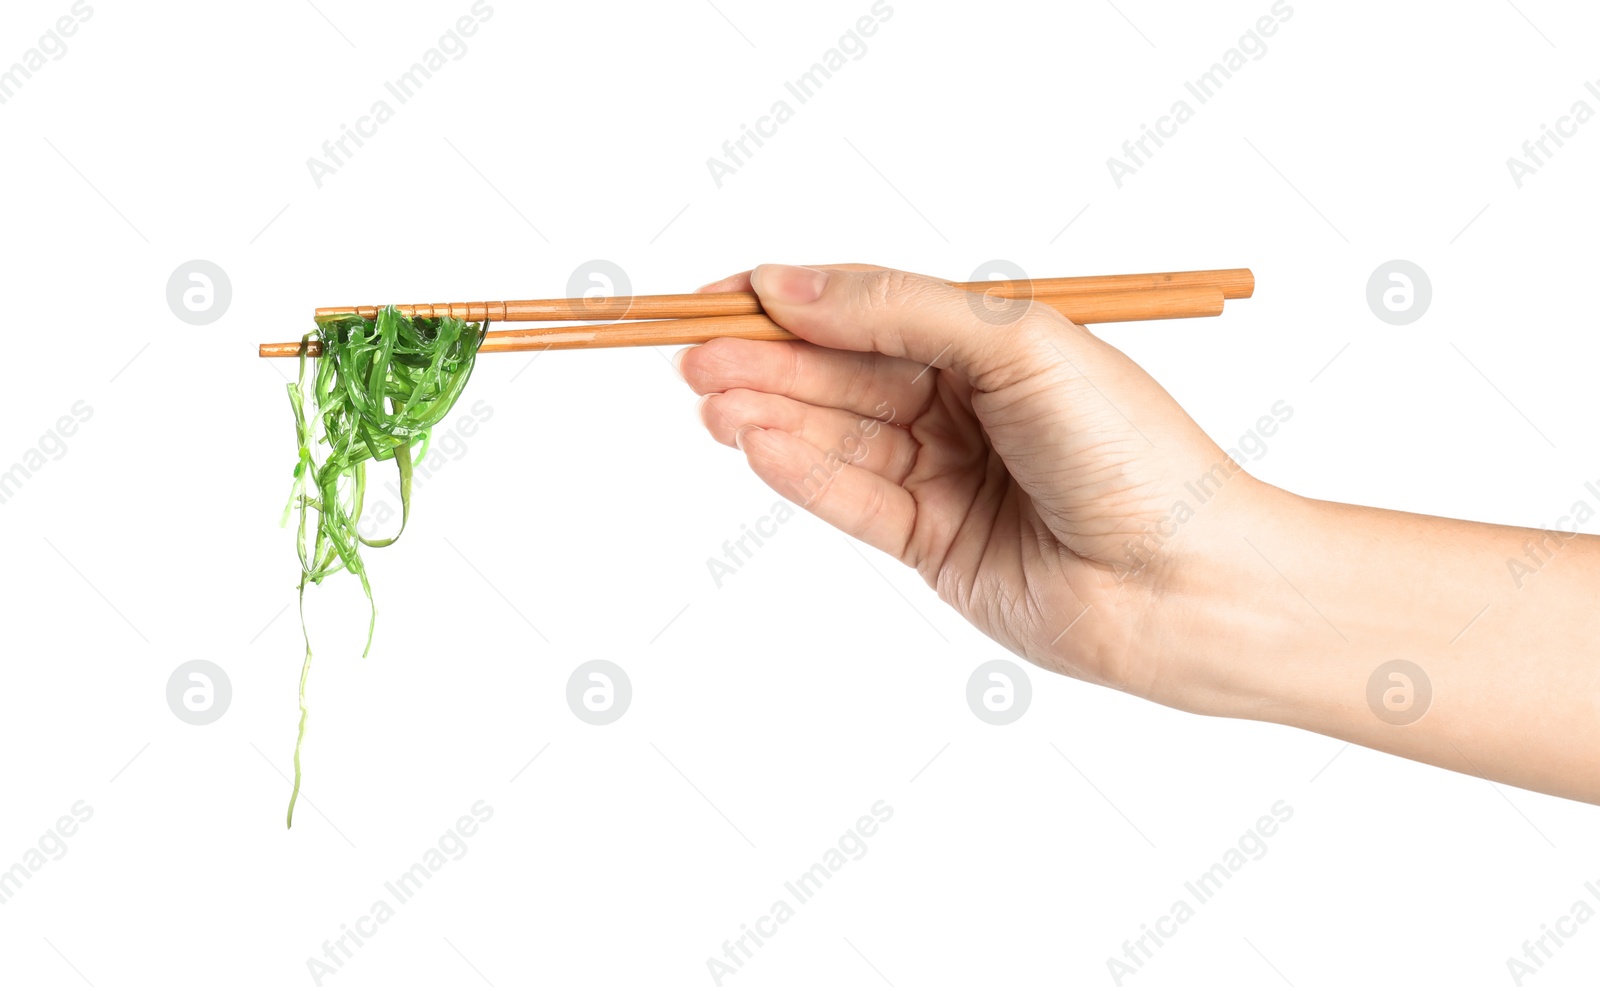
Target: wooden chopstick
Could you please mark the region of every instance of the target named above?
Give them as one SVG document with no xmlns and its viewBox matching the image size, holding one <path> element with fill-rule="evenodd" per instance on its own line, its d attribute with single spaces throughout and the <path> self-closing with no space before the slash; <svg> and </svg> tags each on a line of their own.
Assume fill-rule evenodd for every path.
<svg viewBox="0 0 1600 987">
<path fill-rule="evenodd" d="M 482 353 L 696 344 L 716 338 L 787 340 L 796 338 L 759 311 L 751 313 L 608 323 L 593 325 L 488 331 L 478 351 Z M 1228 288 L 1216 284 L 1202 285 L 1162 282 L 1138 289 L 1039 293 L 1036 281 L 1032 299 L 1055 307 L 1075 323 L 1086 324 L 1220 316 Z M 261 344 L 260 357 L 298 357 L 301 352 L 301 342 Z M 1021 291 L 1020 282 L 993 282 L 1002 286 L 998 294 Z M 320 356 L 320 344 L 313 340 L 306 348 L 306 356 Z M 715 298 L 708 296 L 656 296 L 666 298 Z M 1051 279 L 1047 284 L 1083 279 Z M 1133 277 L 1160 278 L 1164 275 L 1146 275 Z"/>
<path fill-rule="evenodd" d="M 479 352 L 507 352 L 553 349 L 587 349 L 634 346 L 692 345 L 720 338 L 767 340 L 792 340 L 798 338 L 762 314 L 754 314 L 488 332 Z M 1058 302 L 1040 298 L 1079 324 L 1220 316 L 1224 301 L 1220 289 L 1183 287 L 1079 297 Z"/>
<path fill-rule="evenodd" d="M 453 317 L 469 321 L 514 322 L 673 319 L 757 314 L 763 311 L 755 294 L 750 292 L 629 296 L 509 301 L 406 304 L 395 306 L 404 317 Z M 951 282 L 955 287 L 1006 297 L 1091 294 L 1164 288 L 1213 286 L 1221 289 L 1224 299 L 1250 298 L 1254 288 L 1254 275 L 1247 269 L 1216 270 L 1040 279 L 1011 281 Z M 377 306 L 320 307 L 315 313 L 318 318 L 354 312 L 367 319 L 376 318 Z"/>
</svg>

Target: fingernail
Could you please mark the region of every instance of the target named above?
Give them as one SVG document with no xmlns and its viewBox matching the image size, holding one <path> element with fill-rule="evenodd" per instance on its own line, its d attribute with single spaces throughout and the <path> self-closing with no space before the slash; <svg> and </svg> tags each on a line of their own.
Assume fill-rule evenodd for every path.
<svg viewBox="0 0 1600 987">
<path fill-rule="evenodd" d="M 829 280 L 829 273 L 816 269 L 789 265 L 767 264 L 756 268 L 752 274 L 752 286 L 762 298 L 785 304 L 806 304 L 816 301 L 822 294 Z"/>
<path fill-rule="evenodd" d="M 764 431 L 758 426 L 748 424 L 737 428 L 735 436 L 735 443 L 741 452 L 745 451 L 745 443 L 744 436 L 746 431 Z"/>
<path fill-rule="evenodd" d="M 672 365 L 681 377 L 683 375 L 682 362 L 689 351 L 692 347 L 684 347 L 672 355 L 671 360 Z"/>
</svg>

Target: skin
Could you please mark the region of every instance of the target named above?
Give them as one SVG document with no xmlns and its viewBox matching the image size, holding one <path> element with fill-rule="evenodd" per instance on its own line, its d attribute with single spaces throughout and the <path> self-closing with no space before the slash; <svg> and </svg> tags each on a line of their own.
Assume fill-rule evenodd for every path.
<svg viewBox="0 0 1600 987">
<path fill-rule="evenodd" d="M 740 449 L 759 478 L 824 521 L 915 568 L 946 603 L 995 641 L 1041 667 L 1195 713 L 1278 722 L 1523 788 L 1600 804 L 1600 538 L 1446 519 L 1305 499 L 1249 476 L 1130 358 L 1042 303 L 986 299 L 919 275 L 857 264 L 814 268 L 765 265 L 700 290 L 757 292 L 768 314 L 803 342 L 719 339 L 682 352 L 678 368 L 701 399 L 700 416 L 715 440 Z"/>
</svg>

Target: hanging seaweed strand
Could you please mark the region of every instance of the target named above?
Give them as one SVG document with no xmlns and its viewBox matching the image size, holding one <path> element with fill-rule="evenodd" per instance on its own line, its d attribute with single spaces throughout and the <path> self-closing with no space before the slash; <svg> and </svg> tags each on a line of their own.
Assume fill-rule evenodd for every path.
<svg viewBox="0 0 1600 987">
<path fill-rule="evenodd" d="M 305 649 L 299 683 L 299 723 L 294 754 L 294 782 L 286 820 L 290 827 L 301 783 L 301 754 L 307 719 L 305 687 L 313 655 L 304 610 L 306 588 L 343 569 L 359 577 L 370 611 L 364 658 L 370 650 L 378 614 L 360 549 L 386 547 L 398 539 L 408 519 L 413 462 L 426 457 L 431 428 L 450 412 L 466 385 L 489 322 L 471 323 L 456 319 L 407 319 L 391 306 L 383 309 L 371 320 L 352 314 L 319 318 L 316 328 L 301 343 L 320 342 L 322 355 L 312 367 L 302 344 L 298 380 L 287 386 L 297 434 L 298 458 L 283 523 L 298 509 L 297 549 L 300 560 L 299 605 Z M 394 461 L 399 475 L 401 510 L 400 528 L 390 537 L 369 540 L 359 532 L 369 461 Z M 312 513 L 316 515 L 314 531 L 309 530 Z M 313 451 L 326 447 L 319 461 Z"/>
</svg>

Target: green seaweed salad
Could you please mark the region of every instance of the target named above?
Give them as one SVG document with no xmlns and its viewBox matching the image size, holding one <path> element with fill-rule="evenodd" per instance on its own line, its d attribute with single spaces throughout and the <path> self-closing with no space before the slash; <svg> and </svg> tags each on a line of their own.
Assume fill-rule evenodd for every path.
<svg viewBox="0 0 1600 987">
<path fill-rule="evenodd" d="M 364 658 L 370 650 L 378 616 L 360 548 L 385 548 L 399 539 L 408 518 L 413 462 L 426 457 L 431 428 L 448 414 L 467 384 L 488 322 L 472 323 L 452 318 L 406 318 L 390 305 L 369 320 L 355 313 L 318 318 L 317 328 L 303 337 L 297 382 L 287 385 L 299 443 L 293 483 L 282 524 L 298 511 L 297 547 L 301 565 L 299 605 L 305 651 L 299 686 L 300 717 L 294 755 L 294 782 L 286 820 L 290 827 L 301 783 L 301 753 L 307 721 L 305 687 L 313 655 L 304 610 L 306 587 L 342 570 L 358 576 L 371 609 Z M 366 486 L 366 463 L 393 460 L 398 471 L 401 506 L 400 528 L 390 537 L 369 540 L 358 531 Z M 315 340 L 322 350 L 314 364 L 308 360 L 308 345 Z"/>
</svg>

